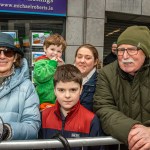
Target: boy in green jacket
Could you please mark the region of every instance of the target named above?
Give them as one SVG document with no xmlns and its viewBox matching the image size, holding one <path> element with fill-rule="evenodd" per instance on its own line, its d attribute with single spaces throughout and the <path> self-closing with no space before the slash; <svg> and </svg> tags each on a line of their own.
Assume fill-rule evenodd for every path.
<svg viewBox="0 0 150 150">
<path fill-rule="evenodd" d="M 37 58 L 35 63 L 34 65 L 33 78 L 34 84 L 35 82 L 37 92 L 39 96 L 40 102 L 40 109 L 41 111 L 48 107 L 50 107 L 54 105 L 55 104 L 55 100 L 56 98 L 54 92 L 54 87 L 53 80 L 56 69 L 58 65 L 64 64 L 64 63 L 61 57 L 63 52 L 66 48 L 66 42 L 62 36 L 58 34 L 54 34 L 45 39 L 43 46 L 43 49 L 45 53 L 45 55 L 43 55 Z"/>
</svg>

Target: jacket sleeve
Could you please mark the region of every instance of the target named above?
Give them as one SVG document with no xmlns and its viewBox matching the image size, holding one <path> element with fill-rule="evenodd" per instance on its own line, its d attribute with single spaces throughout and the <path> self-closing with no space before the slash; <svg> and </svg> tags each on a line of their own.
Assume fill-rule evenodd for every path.
<svg viewBox="0 0 150 150">
<path fill-rule="evenodd" d="M 103 132 L 101 127 L 100 122 L 97 116 L 95 115 L 91 123 L 90 132 L 90 137 L 103 136 Z"/>
<path fill-rule="evenodd" d="M 94 137 L 103 136 L 104 135 L 101 127 L 100 122 L 97 116 L 95 114 L 94 117 L 91 123 L 90 133 L 90 137 Z M 88 147 L 88 150 L 102 150 L 103 148 L 103 146 L 92 146 Z"/>
<path fill-rule="evenodd" d="M 40 128 L 41 124 L 40 114 L 39 109 L 39 99 L 36 92 L 34 87 L 32 83 L 30 82 L 31 83 L 27 85 L 29 86 L 24 86 L 20 87 L 20 92 L 21 96 L 19 100 L 22 101 L 19 105 L 19 110 L 20 120 L 19 120 L 8 122 L 10 125 L 12 129 L 12 135 L 11 140 L 21 140 L 34 139 L 38 138 L 38 132 Z"/>
<path fill-rule="evenodd" d="M 57 61 L 51 60 L 40 60 L 36 62 L 35 61 L 33 75 L 33 79 L 35 83 L 35 84 L 40 83 L 46 82 L 50 80 L 54 75 L 57 65 Z"/>
<path fill-rule="evenodd" d="M 111 92 L 111 87 L 110 85 L 111 83 L 108 78 L 102 68 L 98 76 L 98 80 L 94 97 L 94 103 L 93 108 L 97 115 L 100 119 L 102 124 L 102 127 L 105 133 L 112 136 L 117 139 L 125 143 L 127 143 L 128 134 L 131 128 L 134 124 L 139 123 L 139 122 L 128 117 L 121 112 L 116 105 L 115 100 L 114 102 L 113 96 Z M 115 88 L 114 86 L 113 88 Z"/>
</svg>

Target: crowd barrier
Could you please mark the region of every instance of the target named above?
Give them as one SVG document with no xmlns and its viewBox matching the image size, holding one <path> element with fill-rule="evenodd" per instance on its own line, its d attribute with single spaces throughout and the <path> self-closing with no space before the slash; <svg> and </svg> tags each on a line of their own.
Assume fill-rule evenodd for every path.
<svg viewBox="0 0 150 150">
<path fill-rule="evenodd" d="M 0 144 L 0 150 L 10 150 L 16 149 L 14 150 L 20 149 L 18 150 L 25 149 L 36 149 L 53 148 L 62 148 L 63 146 L 61 142 L 56 139 L 51 139 L 47 140 L 48 139 L 44 140 L 23 140 L 5 141 L 1 141 Z M 69 138 L 67 139 L 70 145 L 70 147 L 79 147 L 88 146 L 105 145 L 112 145 L 116 144 L 119 145 L 122 143 L 117 140 L 113 138 L 110 136 L 104 137 L 94 137 L 74 138 Z"/>
</svg>

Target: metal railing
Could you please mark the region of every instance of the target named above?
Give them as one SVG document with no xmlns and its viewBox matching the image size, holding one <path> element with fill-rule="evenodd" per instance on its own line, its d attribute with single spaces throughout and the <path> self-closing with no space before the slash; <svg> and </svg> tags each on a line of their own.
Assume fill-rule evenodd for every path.
<svg viewBox="0 0 150 150">
<path fill-rule="evenodd" d="M 61 142 L 55 139 L 43 140 L 39 140 L 40 139 L 36 140 L 20 140 L 8 141 L 4 141 L 0 142 L 0 149 L 7 150 L 12 149 L 10 150 L 17 149 L 36 149 L 53 148 L 63 148 L 63 146 Z M 70 147 L 77 147 L 90 146 L 105 145 L 109 145 L 120 144 L 122 143 L 115 139 L 110 136 L 106 136 L 108 137 L 94 137 L 74 138 L 69 138 L 67 139 L 70 145 Z"/>
</svg>

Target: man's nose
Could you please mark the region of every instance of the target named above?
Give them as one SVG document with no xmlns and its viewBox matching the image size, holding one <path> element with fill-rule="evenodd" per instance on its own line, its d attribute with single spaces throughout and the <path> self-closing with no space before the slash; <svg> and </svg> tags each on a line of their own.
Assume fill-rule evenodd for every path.
<svg viewBox="0 0 150 150">
<path fill-rule="evenodd" d="M 66 91 L 65 94 L 66 97 L 70 97 L 70 92 L 68 91 Z"/>
<path fill-rule="evenodd" d="M 123 56 L 123 58 L 129 58 L 129 54 L 128 54 L 127 50 L 125 50 Z"/>
</svg>

